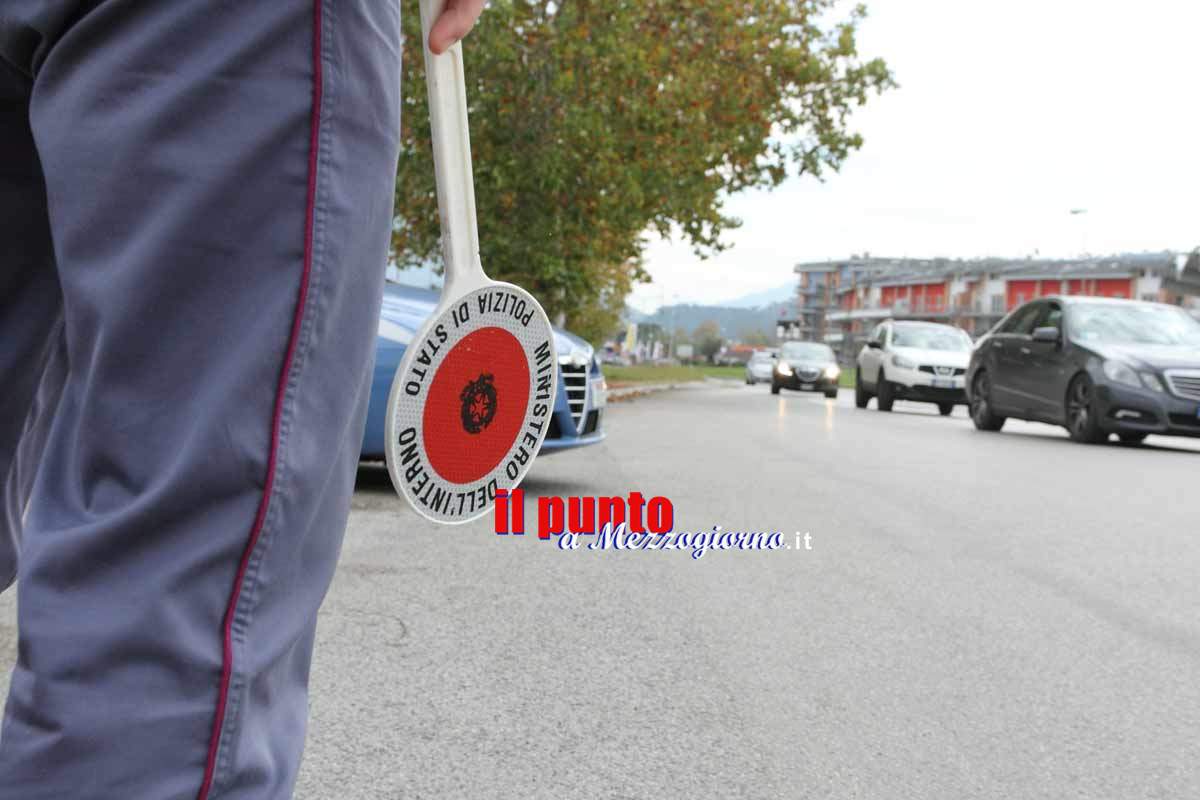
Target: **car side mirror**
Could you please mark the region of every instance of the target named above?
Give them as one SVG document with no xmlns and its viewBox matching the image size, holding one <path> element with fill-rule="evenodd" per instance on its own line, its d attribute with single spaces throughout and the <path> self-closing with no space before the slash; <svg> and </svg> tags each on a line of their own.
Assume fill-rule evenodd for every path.
<svg viewBox="0 0 1200 800">
<path fill-rule="evenodd" d="M 1036 342 L 1057 344 L 1061 338 L 1059 329 L 1051 326 L 1035 328 L 1032 334 L 1032 340 Z"/>
<path fill-rule="evenodd" d="M 867 345 L 870 349 L 874 349 L 878 350 L 883 348 L 883 343 L 879 340 L 875 339 L 867 340 Z"/>
</svg>

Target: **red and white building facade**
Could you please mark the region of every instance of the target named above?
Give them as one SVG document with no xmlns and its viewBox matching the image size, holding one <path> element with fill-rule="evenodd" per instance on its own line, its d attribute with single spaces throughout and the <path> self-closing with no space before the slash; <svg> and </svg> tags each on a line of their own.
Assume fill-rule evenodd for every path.
<svg viewBox="0 0 1200 800">
<path fill-rule="evenodd" d="M 855 357 L 868 331 L 881 319 L 918 319 L 955 324 L 976 337 L 987 331 L 1014 308 L 1033 298 L 1050 295 L 1081 295 L 1138 299 L 1181 305 L 1200 312 L 1200 253 L 1153 253 L 1073 260 L 946 260 L 890 259 L 866 257 L 796 265 L 799 278 L 797 320 L 785 328 L 789 337 L 827 341 L 847 363 Z"/>
</svg>

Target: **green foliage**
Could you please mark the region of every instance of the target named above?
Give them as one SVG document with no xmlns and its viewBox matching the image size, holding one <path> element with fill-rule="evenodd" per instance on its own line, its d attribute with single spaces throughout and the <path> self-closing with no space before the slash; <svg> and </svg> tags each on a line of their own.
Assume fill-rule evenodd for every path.
<svg viewBox="0 0 1200 800">
<path fill-rule="evenodd" d="M 639 343 L 650 343 L 656 341 L 662 341 L 666 339 L 666 333 L 663 326 L 656 323 L 645 322 L 638 325 L 636 338 Z"/>
<path fill-rule="evenodd" d="M 744 344 L 757 347 L 764 347 L 771 344 L 770 338 L 763 331 L 759 330 L 744 329 L 738 333 L 740 341 Z"/>
<path fill-rule="evenodd" d="M 702 356 L 711 363 L 714 357 L 720 350 L 724 343 L 718 324 L 714 321 L 706 321 L 697 326 L 692 336 L 698 354 Z"/>
<path fill-rule="evenodd" d="M 676 383 L 702 381 L 707 377 L 740 380 L 744 377 L 744 366 L 687 366 L 638 364 L 630 366 L 605 365 L 603 371 L 610 386 L 617 386 L 641 383 Z"/>
<path fill-rule="evenodd" d="M 586 293 L 576 293 L 574 303 L 563 303 L 553 306 L 554 312 L 563 311 L 572 332 L 597 345 L 612 337 L 623 337 L 624 331 L 621 319 L 625 306 L 625 299 L 633 283 L 634 271 L 622 264 L 598 264 L 591 277 L 591 289 Z M 506 279 L 523 285 L 526 275 L 510 275 Z M 489 274 L 499 271 L 488 264 Z"/>
<path fill-rule="evenodd" d="M 668 366 L 639 364 L 631 366 L 605 365 L 603 371 L 610 386 L 637 383 L 681 382 L 702 380 L 706 377 L 711 377 L 740 380 L 744 377 L 745 368 L 741 366 Z M 851 370 L 842 370 L 839 382 L 841 388 L 853 389 L 855 385 L 855 373 Z"/>
<path fill-rule="evenodd" d="M 827 21 L 835 0 L 641 0 L 575 1 L 493 0 L 465 45 L 482 261 L 490 276 L 519 283 L 536 295 L 551 315 L 564 310 L 568 326 L 584 325 L 597 336 L 610 332 L 632 283 L 646 278 L 640 267 L 646 233 L 680 231 L 702 257 L 722 249 L 721 232 L 740 224 L 722 211 L 726 195 L 746 188 L 776 186 L 792 171 L 818 176 L 837 168 L 862 139 L 848 128 L 847 113 L 892 83 L 884 62 L 859 58 L 854 35 L 865 10 L 856 7 L 840 22 Z M 416 3 L 406 3 L 402 132 L 393 251 L 400 266 L 440 260 L 438 218 L 430 150 L 427 101 Z"/>
</svg>

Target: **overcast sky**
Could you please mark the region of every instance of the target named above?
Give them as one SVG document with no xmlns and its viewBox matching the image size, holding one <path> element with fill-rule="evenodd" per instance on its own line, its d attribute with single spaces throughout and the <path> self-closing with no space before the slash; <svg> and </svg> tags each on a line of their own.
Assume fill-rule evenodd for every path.
<svg viewBox="0 0 1200 800">
<path fill-rule="evenodd" d="M 735 246 L 717 258 L 700 262 L 685 244 L 655 241 L 645 259 L 654 283 L 635 287 L 630 304 L 647 311 L 664 302 L 716 302 L 789 283 L 795 262 L 845 257 L 853 253 L 909 257 L 1044 256 L 1192 248 L 1200 245 L 1200 6 L 1195 0 L 1083 1 L 867 0 L 870 16 L 860 31 L 860 52 L 887 59 L 901 87 L 875 99 L 854 118 L 866 144 L 822 184 L 809 179 L 791 179 L 774 192 L 751 192 L 731 198 L 727 208 L 745 224 L 726 236 Z"/>
</svg>

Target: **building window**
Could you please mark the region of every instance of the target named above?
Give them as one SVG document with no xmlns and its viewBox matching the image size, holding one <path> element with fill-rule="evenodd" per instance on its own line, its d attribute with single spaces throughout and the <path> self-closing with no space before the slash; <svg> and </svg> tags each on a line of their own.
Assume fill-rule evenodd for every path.
<svg viewBox="0 0 1200 800">
<path fill-rule="evenodd" d="M 995 295 L 991 297 L 991 313 L 1004 313 L 1004 306 L 1005 298 L 1001 295 Z"/>
<path fill-rule="evenodd" d="M 1148 293 L 1142 295 L 1142 300 L 1148 302 L 1158 302 L 1158 295 L 1155 293 Z"/>
</svg>

